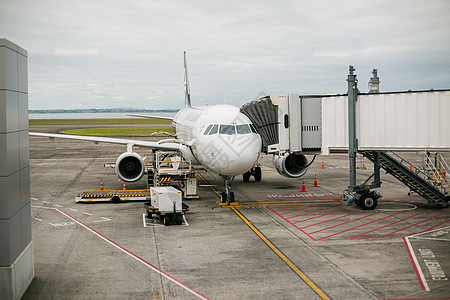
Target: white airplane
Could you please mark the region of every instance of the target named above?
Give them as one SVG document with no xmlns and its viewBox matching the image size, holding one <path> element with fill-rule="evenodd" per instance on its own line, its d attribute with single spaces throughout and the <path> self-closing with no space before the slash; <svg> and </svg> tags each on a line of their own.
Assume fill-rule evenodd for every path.
<svg viewBox="0 0 450 300">
<path fill-rule="evenodd" d="M 256 165 L 261 149 L 261 138 L 256 129 L 248 117 L 240 112 L 240 108 L 229 105 L 215 105 L 200 107 L 191 107 L 190 91 L 186 60 L 186 52 L 184 52 L 185 88 L 185 107 L 178 112 L 171 121 L 175 132 L 174 138 L 161 140 L 157 142 L 101 137 L 82 136 L 59 134 L 37 133 L 30 132 L 30 135 L 57 138 L 62 138 L 121 144 L 127 145 L 127 151 L 119 156 L 116 161 L 115 170 L 118 177 L 125 182 L 135 182 L 142 178 L 144 174 L 145 165 L 143 157 L 133 151 L 133 146 L 147 147 L 157 150 L 173 150 L 178 151 L 193 164 L 198 164 L 220 175 L 224 181 L 225 190 L 222 194 L 221 202 L 234 202 L 234 193 L 230 191 L 230 180 L 236 176 L 243 174 L 244 181 L 248 181 L 252 174 L 257 182 L 261 180 L 261 169 Z M 281 155 L 274 155 L 274 165 L 280 174 L 289 177 L 300 177 L 307 171 L 307 160 L 304 155 L 292 153 L 285 153 Z M 152 116 L 139 116 L 153 118 Z"/>
</svg>

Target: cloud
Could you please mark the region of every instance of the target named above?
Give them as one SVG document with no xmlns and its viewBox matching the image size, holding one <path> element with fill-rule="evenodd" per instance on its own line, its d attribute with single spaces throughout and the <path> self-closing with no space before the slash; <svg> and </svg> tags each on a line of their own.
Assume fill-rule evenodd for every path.
<svg viewBox="0 0 450 300">
<path fill-rule="evenodd" d="M 361 82 L 368 81 L 372 68 L 378 68 L 382 83 L 381 90 L 450 88 L 450 13 L 450 1 L 433 0 L 411 4 L 408 0 L 371 2 L 367 1 L 276 1 L 156 1 L 82 0 L 69 2 L 54 0 L 29 1 L 28 0 L 2 1 L 0 5 L 0 35 L 28 50 L 29 56 L 29 100 L 31 109 L 44 108 L 99 107 L 180 108 L 184 104 L 182 52 L 188 50 L 188 66 L 190 74 L 192 100 L 194 104 L 223 103 L 225 97 L 230 104 L 239 105 L 252 100 L 260 92 L 284 94 L 290 93 L 309 94 L 341 93 L 346 91 L 346 78 L 349 63 L 354 65 Z"/>
</svg>

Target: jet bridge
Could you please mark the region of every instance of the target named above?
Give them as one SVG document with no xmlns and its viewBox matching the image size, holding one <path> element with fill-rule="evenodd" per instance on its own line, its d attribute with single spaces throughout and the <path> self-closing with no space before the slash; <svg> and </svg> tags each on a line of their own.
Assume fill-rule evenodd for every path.
<svg viewBox="0 0 450 300">
<path fill-rule="evenodd" d="M 432 169 L 432 173 L 441 174 L 437 176 L 426 176 L 427 170 L 414 174 L 407 174 L 410 169 L 401 166 L 404 161 L 396 155 L 387 152 L 415 151 L 432 152 L 450 151 L 450 133 L 447 122 L 450 112 L 450 90 L 409 91 L 385 93 L 372 92 L 365 94 L 358 91 L 356 77 L 351 66 L 348 80 L 350 93 L 342 95 L 307 96 L 290 94 L 286 96 L 269 95 L 241 106 L 241 112 L 249 117 L 262 137 L 262 152 L 275 155 L 274 164 L 280 174 L 285 175 L 299 163 L 301 172 L 296 172 L 302 177 L 309 165 L 306 159 L 293 159 L 290 168 L 287 164 L 290 159 L 285 158 L 286 164 L 283 171 L 277 162 L 284 156 L 319 154 L 325 155 L 338 152 L 348 152 L 350 160 L 350 184 L 348 189 L 344 191 L 343 204 L 354 202 L 365 209 L 375 209 L 380 194 L 369 190 L 381 186 L 379 171 L 382 168 L 429 201 L 440 207 L 446 206 L 450 196 L 448 189 L 449 173 L 445 173 L 446 161 Z M 356 185 L 356 153 L 362 154 L 374 163 L 374 174 L 361 185 Z M 371 178 L 375 180 L 370 184 L 366 184 Z M 420 169 L 414 166 L 413 170 Z"/>
</svg>

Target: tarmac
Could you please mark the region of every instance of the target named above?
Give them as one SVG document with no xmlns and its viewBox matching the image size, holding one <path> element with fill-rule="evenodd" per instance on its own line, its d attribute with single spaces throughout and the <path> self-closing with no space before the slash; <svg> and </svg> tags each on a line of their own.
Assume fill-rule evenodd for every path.
<svg viewBox="0 0 450 300">
<path fill-rule="evenodd" d="M 167 226 L 144 219 L 144 202 L 100 203 L 75 203 L 75 196 L 82 191 L 99 189 L 101 179 L 106 189 L 122 189 L 123 183 L 117 178 L 113 169 L 102 166 L 113 161 L 126 150 L 124 146 L 79 141 L 50 139 L 31 136 L 30 143 L 32 232 L 34 248 L 35 276 L 23 299 L 232 299 L 450 299 L 450 251 L 450 208 L 438 209 L 416 194 L 408 196 L 409 190 L 394 178 L 382 172 L 381 198 L 377 210 L 365 211 L 354 205 L 342 207 L 339 197 L 349 184 L 348 154 L 318 156 L 304 177 L 306 192 L 301 192 L 303 180 L 282 177 L 274 169 L 271 156 L 264 155 L 261 160 L 262 182 L 243 182 L 242 177 L 236 177 L 231 186 L 238 204 L 232 207 L 221 207 L 216 202 L 220 199 L 215 191 L 222 191 L 222 179 L 212 172 L 200 172 L 200 199 L 184 200 L 191 207 L 182 226 Z M 358 182 L 364 181 L 373 171 L 372 163 L 358 158 Z M 29 131 L 56 132 L 75 126 L 31 126 Z M 414 164 L 420 165 L 421 157 L 419 153 L 404 153 L 405 157 Z M 127 189 L 145 188 L 145 180 L 127 185 Z M 318 187 L 313 187 L 316 176 Z"/>
</svg>

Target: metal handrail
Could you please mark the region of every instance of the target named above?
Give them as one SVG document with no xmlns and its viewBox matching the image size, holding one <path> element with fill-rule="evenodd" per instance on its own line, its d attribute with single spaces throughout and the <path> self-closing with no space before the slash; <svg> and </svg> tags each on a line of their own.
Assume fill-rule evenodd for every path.
<svg viewBox="0 0 450 300">
<path fill-rule="evenodd" d="M 443 167 L 446 171 L 444 177 L 444 179 L 449 178 L 450 180 L 450 174 L 448 172 L 450 171 L 450 167 L 449 166 L 443 157 L 440 153 L 437 153 L 439 162 L 444 165 L 443 166 Z"/>
<path fill-rule="evenodd" d="M 413 171 L 411 171 L 417 175 L 421 175 L 425 180 L 433 181 L 433 178 L 427 173 L 419 168 L 414 166 L 409 162 L 394 152 L 389 152 L 394 156 L 401 160 L 398 162 L 405 167 L 408 168 L 413 167 Z M 415 173 L 414 171 L 415 169 Z"/>
<path fill-rule="evenodd" d="M 433 172 L 432 181 L 434 185 L 438 187 L 439 190 L 443 193 L 445 193 L 445 190 L 442 184 L 445 180 L 445 179 L 439 171 L 434 171 L 440 169 L 436 167 L 431 158 L 427 155 L 425 155 L 426 159 L 425 160 L 426 167 L 430 168 Z M 441 154 L 436 153 L 439 155 Z"/>
</svg>

